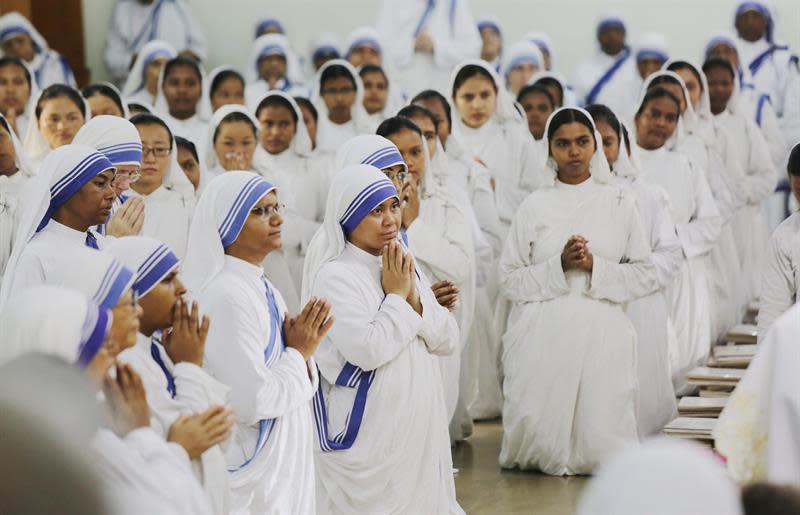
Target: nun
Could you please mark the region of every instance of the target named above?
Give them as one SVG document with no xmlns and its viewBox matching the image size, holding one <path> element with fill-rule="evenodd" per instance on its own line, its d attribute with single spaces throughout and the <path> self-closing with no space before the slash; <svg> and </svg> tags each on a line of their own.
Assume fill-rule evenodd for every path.
<svg viewBox="0 0 800 515">
<path fill-rule="evenodd" d="M 11 296 L 37 285 L 47 283 L 53 269 L 71 248 L 90 247 L 97 249 L 103 244 L 102 237 L 91 231 L 91 227 L 104 222 L 110 214 L 114 196 L 112 185 L 115 169 L 109 160 L 102 154 L 89 147 L 81 145 L 66 145 L 54 151 L 45 160 L 38 174 L 26 185 L 20 200 L 21 209 L 15 231 L 11 256 L 8 261 L 0 294 L 0 307 L 6 304 Z"/>
<path fill-rule="evenodd" d="M 331 303 L 336 322 L 314 354 L 320 371 L 320 386 L 313 403 L 320 448 L 316 454 L 317 504 L 321 513 L 377 512 L 412 513 L 463 513 L 456 500 L 439 357 L 453 353 L 459 341 L 457 321 L 437 302 L 425 273 L 419 269 L 399 238 L 401 207 L 396 187 L 379 169 L 369 165 L 352 165 L 336 173 L 328 196 L 324 223 L 312 240 L 304 267 L 303 299 L 326 297 Z"/>
<path fill-rule="evenodd" d="M 299 63 L 292 58 L 293 54 L 288 40 L 283 34 L 268 34 L 259 37 L 253 42 L 247 68 L 245 70 L 245 77 L 247 84 L 245 91 L 245 102 L 249 109 L 253 110 L 257 107 L 258 103 L 269 91 L 276 90 L 282 91 L 292 95 L 306 95 L 299 70 L 296 69 Z"/>
<path fill-rule="evenodd" d="M 195 144 L 186 139 L 179 136 L 175 140 L 177 147 L 177 158 L 179 165 L 192 185 L 196 193 L 200 187 L 201 179 L 205 174 L 200 165 L 200 159 Z"/>
<path fill-rule="evenodd" d="M 396 114 L 403 104 L 401 96 L 397 94 L 397 88 L 394 81 L 390 81 L 385 69 L 378 65 L 367 64 L 360 67 L 358 71 L 364 87 L 364 107 L 368 114 L 371 121 L 376 128 L 380 123 Z"/>
<path fill-rule="evenodd" d="M 120 91 L 112 83 L 103 82 L 89 85 L 80 90 L 82 95 L 88 104 L 92 117 L 103 115 L 108 115 L 129 119 L 129 112 L 126 104 L 123 102 Z"/>
<path fill-rule="evenodd" d="M 777 318 L 796 303 L 800 284 L 800 212 L 796 211 L 775 230 L 768 245 L 761 273 L 761 294 L 758 318 L 758 338 L 762 341 Z M 800 143 L 796 143 L 790 154 L 787 166 L 787 172 L 791 190 L 796 200 L 800 203 Z"/>
<path fill-rule="evenodd" d="M 230 66 L 223 65 L 215 68 L 210 72 L 204 85 L 203 101 L 204 105 L 202 108 L 205 113 L 211 115 L 224 105 L 245 105 L 245 93 L 246 87 L 244 78 L 240 73 Z"/>
<path fill-rule="evenodd" d="M 28 123 L 27 130 L 23 141 L 26 154 L 34 169 L 38 169 L 47 155 L 54 149 L 72 142 L 75 135 L 82 126 L 92 117 L 88 104 L 76 89 L 62 84 L 55 84 L 44 89 L 35 101 L 34 119 Z"/>
<path fill-rule="evenodd" d="M 214 177 L 231 170 L 254 170 L 253 161 L 258 142 L 258 123 L 243 105 L 230 104 L 221 107 L 216 111 L 209 122 L 204 140 L 209 142 L 204 159 L 204 163 L 210 177 Z"/>
<path fill-rule="evenodd" d="M 33 70 L 37 85 L 41 90 L 53 84 L 63 84 L 73 87 L 77 87 L 73 72 L 67 59 L 55 50 L 50 49 L 46 41 L 29 20 L 17 12 L 10 12 L 0 17 L 0 43 L 4 55 L 21 59 Z"/>
<path fill-rule="evenodd" d="M 263 17 L 256 22 L 254 33 L 254 39 L 258 39 L 262 36 L 272 34 L 280 35 L 287 37 L 286 29 L 280 19 L 272 17 Z M 295 84 L 303 84 L 305 79 L 303 71 L 303 59 L 290 47 L 287 56 L 287 66 L 291 69 L 291 73 L 287 74 L 290 81 Z"/>
<path fill-rule="evenodd" d="M 547 182 L 524 201 L 513 222 L 499 264 L 501 291 L 514 303 L 503 340 L 504 393 L 503 420 L 505 425 L 499 463 L 505 468 L 536 469 L 552 475 L 590 474 L 600 463 L 619 450 L 638 441 L 636 413 L 636 331 L 624 311 L 624 303 L 658 291 L 657 274 L 631 191 L 609 185 L 611 175 L 602 147 L 602 140 L 588 112 L 573 108 L 561 108 L 550 117 L 546 131 L 549 153 L 546 166 Z"/>
<path fill-rule="evenodd" d="M 313 421 L 309 403 L 318 385 L 317 367 L 311 356 L 334 321 L 329 317 L 330 305 L 323 299 L 311 299 L 299 315 L 289 316 L 283 298 L 264 274 L 261 264 L 268 253 L 280 247 L 282 218 L 275 187 L 252 172 L 232 171 L 214 178 L 202 193 L 191 231 L 188 256 L 183 268 L 187 286 L 212 321 L 206 341 L 204 367 L 213 377 L 230 388 L 230 405 L 236 417 L 235 439 L 225 451 L 232 491 L 231 511 L 237 513 L 314 513 L 316 508 L 314 492 Z"/>
<path fill-rule="evenodd" d="M 206 59 L 206 39 L 200 24 L 196 21 L 189 4 L 184 0 L 158 0 L 150 2 L 134 1 L 116 1 L 106 38 L 103 60 L 108 71 L 115 81 L 120 81 L 126 77 L 131 63 L 146 53 L 147 44 L 157 40 L 165 42 L 182 55 L 199 61 Z"/>
<path fill-rule="evenodd" d="M 198 479 L 202 484 L 215 513 L 229 513 L 228 474 L 224 457 L 218 445 L 228 439 L 232 425 L 230 411 L 224 408 L 229 388 L 216 380 L 203 369 L 204 346 L 209 326 L 209 317 L 199 316 L 197 302 L 191 303 L 184 298 L 186 292 L 178 273 L 179 259 L 164 243 L 147 237 L 123 237 L 112 241 L 106 250 L 123 264 L 136 272 L 131 278 L 134 297 L 141 308 L 139 326 L 134 345 L 119 354 L 117 359 L 132 366 L 142 379 L 153 419 L 152 425 L 164 438 L 182 445 L 191 459 Z M 187 424 L 180 416 L 198 414 L 190 423 L 199 434 L 187 435 Z"/>
<path fill-rule="evenodd" d="M 159 85 L 155 99 L 154 112 L 158 114 L 170 128 L 173 133 L 184 137 L 195 143 L 203 154 L 208 143 L 206 140 L 207 124 L 210 113 L 203 112 L 202 92 L 205 80 L 203 72 L 197 62 L 191 59 L 179 56 L 167 62 L 162 69 L 159 78 Z"/>
<path fill-rule="evenodd" d="M 476 23 L 481 40 L 480 58 L 487 62 L 499 72 L 503 53 L 503 34 L 498 21 L 494 18 L 483 18 Z"/>
<path fill-rule="evenodd" d="M 553 98 L 557 108 L 562 107 L 571 107 L 578 106 L 574 94 L 562 75 L 556 72 L 544 71 L 540 71 L 532 76 L 527 83 L 530 85 L 538 85 L 543 87 L 548 90 Z"/>
<path fill-rule="evenodd" d="M 679 390 L 683 385 L 688 371 L 707 362 L 711 341 L 710 326 L 711 320 L 706 258 L 720 237 L 722 220 L 703 171 L 693 166 L 685 155 L 669 148 L 668 142 L 677 130 L 680 117 L 681 102 L 675 95 L 659 86 L 646 92 L 639 104 L 635 119 L 636 146 L 632 148 L 640 160 L 644 179 L 662 187 L 668 193 L 672 216 L 686 261 L 682 263 L 678 278 L 667 290 L 667 297 L 676 333 L 675 346 L 669 354 L 674 385 Z"/>
<path fill-rule="evenodd" d="M 612 173 L 611 184 L 631 190 L 645 235 L 651 250 L 651 258 L 656 270 L 658 290 L 646 296 L 628 303 L 625 310 L 636 330 L 638 343 L 636 356 L 638 385 L 637 406 L 638 433 L 641 439 L 660 433 L 664 426 L 677 416 L 677 405 L 671 380 L 669 359 L 670 339 L 674 339 L 674 329 L 666 298 L 667 288 L 675 281 L 684 258 L 670 211 L 667 192 L 643 178 L 630 153 L 630 143 L 627 130 L 607 107 L 599 104 L 592 104 L 585 109 L 591 114 L 603 141 L 603 149 Z"/>
<path fill-rule="evenodd" d="M 319 113 L 319 122 L 317 130 L 317 149 L 324 153 L 334 153 L 348 140 L 356 135 L 373 133 L 373 126 L 363 105 L 364 90 L 362 81 L 355 68 L 346 60 L 336 59 L 324 64 L 317 73 L 311 99 Z"/>
<path fill-rule="evenodd" d="M 481 36 L 471 11 L 469 3 L 453 0 L 438 2 L 394 0 L 382 0 L 376 24 L 377 34 L 390 35 L 385 42 L 387 65 L 398 71 L 396 80 L 401 81 L 401 89 L 412 95 L 431 86 L 444 90 L 450 70 L 465 59 L 479 59 L 481 50 Z"/>
<path fill-rule="evenodd" d="M 538 71 L 545 69 L 544 64 L 544 58 L 538 46 L 524 39 L 512 46 L 504 57 L 504 61 L 501 71 L 501 77 L 505 83 L 506 88 L 515 99 L 520 90 L 521 90 Z"/>
<path fill-rule="evenodd" d="M 140 234 L 157 239 L 167 244 L 179 258 L 185 255 L 189 229 L 195 203 L 195 193 L 192 185 L 178 164 L 176 147 L 172 133 L 166 123 L 158 116 L 147 114 L 141 114 L 133 117 L 131 121 L 138 131 L 142 146 L 142 158 L 140 176 L 138 180 L 130 185 L 129 196 L 134 197 L 141 197 L 144 202 L 145 220 Z"/>
<path fill-rule="evenodd" d="M 178 53 L 170 43 L 160 40 L 153 40 L 144 45 L 138 53 L 131 69 L 128 73 L 122 89 L 122 96 L 129 102 L 135 102 L 152 108 L 158 91 L 159 77 L 162 69 L 166 62 L 176 57 Z"/>
<path fill-rule="evenodd" d="M 339 38 L 335 33 L 329 32 L 323 32 L 315 37 L 311 43 L 309 64 L 311 65 L 310 72 L 315 75 L 321 67 L 327 62 L 334 59 L 338 59 L 342 57 L 340 50 L 340 42 Z"/>
<path fill-rule="evenodd" d="M 0 285 L 2 285 L 2 279 L 7 264 L 12 252 L 12 247 L 20 216 L 24 209 L 21 199 L 23 187 L 34 175 L 26 160 L 22 146 L 10 125 L 4 117 L 0 116 Z"/>
<path fill-rule="evenodd" d="M 544 129 L 548 118 L 556 108 L 555 100 L 549 90 L 541 85 L 534 84 L 523 87 L 519 92 L 517 96 L 517 102 L 522 108 L 525 113 L 528 124 L 528 128 L 537 144 L 543 143 Z"/>
<path fill-rule="evenodd" d="M 608 104 L 611 99 L 616 100 L 615 90 L 627 87 L 626 82 L 633 73 L 634 59 L 631 58 L 631 51 L 626 42 L 627 28 L 624 20 L 618 13 L 607 13 L 600 18 L 596 25 L 596 37 L 599 49 L 591 56 L 583 60 L 577 65 L 572 81 L 576 89 L 576 94 L 583 105 L 596 104 Z"/>
<path fill-rule="evenodd" d="M 12 57 L 0 57 L 0 110 L 10 128 L 14 131 L 15 135 L 20 138 L 26 135 L 28 126 L 35 108 L 35 102 L 39 95 L 29 67 L 20 59 Z"/>
</svg>

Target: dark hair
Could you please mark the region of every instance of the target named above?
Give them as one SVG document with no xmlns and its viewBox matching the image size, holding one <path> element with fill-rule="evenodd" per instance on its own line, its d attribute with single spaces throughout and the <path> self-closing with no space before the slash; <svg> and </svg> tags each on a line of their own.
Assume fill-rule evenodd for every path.
<svg viewBox="0 0 800 515">
<path fill-rule="evenodd" d="M 534 94 L 540 94 L 544 96 L 550 103 L 552 109 L 555 109 L 556 103 L 550 92 L 542 85 L 537 83 L 538 84 L 527 85 L 520 90 L 517 96 L 517 102 L 521 103 L 523 98 L 529 95 Z"/>
<path fill-rule="evenodd" d="M 0 117 L 0 127 L 4 128 L 3 129 L 10 134 L 11 134 L 11 131 L 4 116 L 2 117 Z"/>
<path fill-rule="evenodd" d="M 543 77 L 535 81 L 534 85 L 540 85 L 544 87 L 553 86 L 557 88 L 560 94 L 560 101 L 556 101 L 554 98 L 554 106 L 559 107 L 563 106 L 564 98 L 564 87 L 560 81 L 552 77 Z"/>
<path fill-rule="evenodd" d="M 595 122 L 602 121 L 610 125 L 619 138 L 621 138 L 621 125 L 617 117 L 613 111 L 605 105 L 601 104 L 592 104 L 585 107 L 585 109 L 592 117 Z"/>
<path fill-rule="evenodd" d="M 684 101 L 688 102 L 689 98 L 685 98 L 684 85 L 681 81 L 674 77 L 670 75 L 659 75 L 652 80 L 648 85 L 648 89 L 654 89 L 661 85 L 666 84 L 672 84 L 677 85 L 681 88 L 682 94 L 684 97 Z M 679 107 L 680 105 L 680 98 L 679 101 Z"/>
<path fill-rule="evenodd" d="M 376 134 L 383 137 L 388 138 L 392 135 L 396 134 L 403 130 L 411 130 L 421 136 L 422 136 L 422 132 L 418 126 L 411 120 L 403 116 L 394 116 L 383 121 L 378 127 L 376 131 Z"/>
<path fill-rule="evenodd" d="M 16 57 L 6 56 L 0 58 L 0 68 L 3 68 L 7 66 L 15 65 L 19 67 L 23 70 L 24 74 L 30 88 L 32 85 L 32 80 L 30 72 L 27 66 L 26 67 L 22 60 Z"/>
<path fill-rule="evenodd" d="M 149 113 L 141 113 L 131 117 L 130 122 L 135 126 L 152 126 L 154 125 L 159 126 L 166 130 L 168 134 L 170 152 L 172 151 L 173 145 L 173 133 L 165 122 L 159 117 Z"/>
<path fill-rule="evenodd" d="M 366 74 L 373 73 L 379 73 L 383 75 L 384 79 L 388 82 L 388 77 L 382 67 L 374 64 L 367 64 L 362 66 L 359 70 L 359 75 L 362 79 Z"/>
<path fill-rule="evenodd" d="M 646 105 L 652 101 L 661 98 L 666 98 L 674 102 L 680 115 L 680 100 L 671 92 L 661 87 L 657 87 L 650 89 L 646 92 L 636 113 L 636 116 L 641 115 Z"/>
<path fill-rule="evenodd" d="M 287 108 L 295 123 L 298 123 L 298 118 L 293 106 L 291 104 L 287 99 L 280 95 L 269 95 L 260 101 L 255 113 L 258 119 L 262 110 L 268 107 L 282 107 Z"/>
<path fill-rule="evenodd" d="M 66 98 L 72 101 L 79 110 L 81 114 L 85 118 L 85 112 L 86 106 L 83 98 L 78 91 L 71 87 L 64 84 L 53 84 L 42 91 L 35 108 L 35 114 L 37 121 L 40 116 L 45 103 L 50 100 L 58 98 Z"/>
<path fill-rule="evenodd" d="M 726 60 L 718 58 L 711 58 L 706 60 L 702 67 L 704 73 L 707 74 L 711 70 L 717 68 L 721 68 L 725 70 L 730 74 L 732 79 L 735 79 L 736 73 L 732 65 Z"/>
<path fill-rule="evenodd" d="M 297 96 L 293 98 L 300 108 L 304 108 L 308 110 L 311 114 L 315 121 L 318 121 L 318 112 L 316 108 L 310 100 L 304 97 Z"/>
<path fill-rule="evenodd" d="M 212 144 L 216 142 L 220 129 L 223 124 L 241 122 L 247 123 L 253 131 L 254 136 L 258 136 L 258 129 L 249 116 L 243 113 L 236 111 L 234 111 L 223 117 L 215 129 L 212 140 Z"/>
<path fill-rule="evenodd" d="M 333 64 L 326 68 L 322 73 L 320 79 L 320 89 L 323 89 L 325 83 L 331 80 L 339 78 L 347 78 L 352 84 L 354 88 L 358 88 L 355 79 L 348 68 L 340 64 Z"/>
<path fill-rule="evenodd" d="M 571 123 L 579 123 L 587 127 L 587 128 L 591 133 L 594 141 L 594 129 L 592 121 L 583 113 L 576 109 L 567 108 L 560 111 L 550 118 L 548 127 L 547 136 L 549 142 L 555 133 L 561 126 Z M 597 145 L 597 141 L 595 141 L 595 145 Z"/>
<path fill-rule="evenodd" d="M 109 86 L 101 83 L 96 83 L 87 86 L 82 89 L 81 92 L 84 98 L 88 100 L 90 98 L 97 95 L 104 96 L 111 99 L 116 105 L 119 108 L 120 112 L 124 114 L 125 112 L 120 95 Z"/>
<path fill-rule="evenodd" d="M 171 71 L 175 68 L 184 66 L 189 67 L 194 71 L 197 76 L 199 82 L 202 84 L 202 73 L 196 60 L 186 57 L 178 56 L 168 61 L 165 65 L 163 72 L 164 80 L 168 77 Z"/>
<path fill-rule="evenodd" d="M 446 113 L 447 121 L 449 127 L 452 127 L 452 118 L 450 105 L 446 98 L 439 92 L 432 89 L 428 89 L 419 93 L 412 99 L 411 103 L 414 104 L 419 101 L 425 101 L 434 100 L 438 102 Z"/>
<path fill-rule="evenodd" d="M 424 107 L 419 105 L 412 104 L 402 108 L 398 111 L 397 116 L 410 119 L 414 117 L 421 116 L 427 117 L 433 123 L 435 132 L 438 132 L 438 122 L 435 116 L 431 111 Z"/>
<path fill-rule="evenodd" d="M 211 83 L 209 93 L 209 97 L 213 97 L 216 91 L 221 85 L 225 81 L 230 78 L 234 78 L 240 81 L 243 87 L 245 86 L 245 81 L 241 74 L 234 70 L 229 69 L 225 69 L 216 75 Z"/>
<path fill-rule="evenodd" d="M 129 102 L 127 105 L 129 112 L 134 116 L 134 111 L 138 111 L 142 113 L 151 113 L 151 108 L 143 104 L 136 102 Z"/>
<path fill-rule="evenodd" d="M 497 86 L 494 81 L 494 78 L 491 73 L 481 66 L 472 64 L 464 66 L 458 71 L 454 80 L 452 91 L 452 96 L 455 96 L 457 92 L 463 84 L 464 82 L 473 77 L 480 76 L 489 80 L 493 85 L 496 92 L 497 90 Z"/>
<path fill-rule="evenodd" d="M 748 484 L 742 490 L 742 502 L 745 515 L 780 515 L 800 513 L 800 490 L 794 485 L 780 485 L 761 482 Z"/>
<path fill-rule="evenodd" d="M 686 61 L 679 60 L 673 62 L 667 66 L 667 70 L 676 72 L 679 70 L 688 70 L 694 75 L 698 82 L 702 91 L 703 87 L 703 83 L 702 78 L 699 71 L 690 63 Z"/>
<path fill-rule="evenodd" d="M 175 142 L 178 148 L 183 148 L 189 151 L 195 160 L 199 163 L 199 159 L 197 151 L 195 144 L 191 141 L 183 137 L 179 136 L 175 136 Z"/>
<path fill-rule="evenodd" d="M 624 140 L 628 154 L 630 155 L 631 150 L 631 146 L 629 133 L 625 125 L 621 125 L 621 129 L 622 139 Z"/>
<path fill-rule="evenodd" d="M 791 150 L 789 156 L 787 166 L 787 172 L 789 175 L 800 176 L 800 142 L 797 142 Z"/>
</svg>

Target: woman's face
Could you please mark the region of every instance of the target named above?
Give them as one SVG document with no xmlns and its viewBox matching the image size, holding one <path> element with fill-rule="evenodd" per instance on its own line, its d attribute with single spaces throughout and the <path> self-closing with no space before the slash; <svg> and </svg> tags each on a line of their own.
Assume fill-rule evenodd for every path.
<svg viewBox="0 0 800 515">
<path fill-rule="evenodd" d="M 664 63 L 660 59 L 651 57 L 649 58 L 645 58 L 637 61 L 637 67 L 640 77 L 644 80 L 652 74 L 660 70 Z"/>
<path fill-rule="evenodd" d="M 23 113 L 26 105 L 30 97 L 31 89 L 26 77 L 25 71 L 19 66 L 15 64 L 10 64 L 0 68 L 0 110 L 3 114 L 7 114 L 13 110 L 14 114 L 19 115 Z"/>
<path fill-rule="evenodd" d="M 690 97 L 690 101 L 694 110 L 697 110 L 697 106 L 702 92 L 702 85 L 693 72 L 686 68 L 681 68 L 674 71 L 676 72 L 683 80 Z M 682 98 L 683 94 L 682 94 L 677 97 Z"/>
<path fill-rule="evenodd" d="M 374 72 L 366 73 L 361 76 L 364 86 L 364 95 L 363 104 L 369 115 L 382 111 L 386 105 L 388 97 L 388 81 L 382 72 Z"/>
<path fill-rule="evenodd" d="M 107 170 L 94 177 L 86 183 L 55 212 L 54 217 L 57 221 L 67 219 L 73 221 L 69 226 L 76 230 L 85 231 L 92 226 L 105 223 L 110 215 L 113 202 L 116 197 L 112 185 L 114 173 L 112 170 Z"/>
<path fill-rule="evenodd" d="M 351 243 L 362 250 L 376 256 L 380 255 L 384 247 L 396 239 L 401 225 L 402 215 L 399 201 L 397 197 L 393 197 L 386 200 L 367 214 L 347 238 Z"/>
<path fill-rule="evenodd" d="M 440 101 L 433 99 L 418 100 L 414 102 L 416 104 L 426 108 L 433 113 L 437 123 L 437 129 L 439 138 L 443 145 L 445 145 L 450 134 L 451 130 L 446 111 Z"/>
<path fill-rule="evenodd" d="M 169 273 L 145 295 L 140 299 L 142 326 L 144 330 L 151 335 L 153 331 L 167 329 L 173 326 L 173 315 L 175 306 L 179 300 L 183 300 L 183 296 L 187 291 L 180 279 L 177 269 Z"/>
<path fill-rule="evenodd" d="M 348 61 L 356 68 L 368 64 L 377 65 L 381 65 L 381 55 L 374 47 L 367 45 L 362 45 L 353 49 L 348 57 Z"/>
<path fill-rule="evenodd" d="M 266 195 L 252 208 L 236 241 L 227 248 L 226 252 L 243 258 L 246 256 L 260 263 L 268 253 L 282 247 L 281 230 L 284 220 L 279 210 L 278 194 L 272 191 Z"/>
<path fill-rule="evenodd" d="M 728 61 L 736 69 L 738 68 L 739 64 L 738 52 L 736 48 L 725 43 L 719 43 L 708 49 L 707 56 L 709 58 L 719 58 Z"/>
<path fill-rule="evenodd" d="M 287 64 L 285 56 L 281 55 L 269 55 L 259 59 L 258 62 L 259 77 L 270 84 L 273 84 L 285 77 L 287 69 Z"/>
<path fill-rule="evenodd" d="M 537 65 L 530 63 L 523 63 L 510 70 L 507 77 L 508 85 L 508 89 L 516 96 L 520 89 L 524 87 L 530 79 L 539 69 Z"/>
<path fill-rule="evenodd" d="M 134 302 L 132 289 L 128 289 L 120 298 L 117 304 L 112 310 L 113 316 L 112 324 L 109 335 L 109 341 L 106 347 L 112 357 L 116 357 L 120 353 L 125 350 L 132 347 L 136 344 L 136 339 L 140 324 L 140 318 L 142 315 L 142 308 Z"/>
<path fill-rule="evenodd" d="M 86 99 L 90 109 L 93 118 L 100 115 L 108 115 L 120 117 L 124 117 L 124 114 L 114 100 L 102 94 L 96 94 Z"/>
<path fill-rule="evenodd" d="M 137 125 L 143 148 L 143 158 L 141 170 L 141 178 L 130 187 L 141 194 L 148 194 L 161 186 L 170 169 L 170 155 L 171 141 L 168 131 L 161 126 L 156 124 Z"/>
<path fill-rule="evenodd" d="M 271 105 L 262 109 L 259 113 L 259 122 L 261 126 L 260 141 L 263 148 L 269 153 L 273 155 L 280 154 L 289 148 L 296 132 L 297 126 L 292 114 L 287 107 L 280 105 Z"/>
<path fill-rule="evenodd" d="M 549 98 L 541 92 L 534 92 L 524 96 L 521 100 L 521 104 L 526 114 L 529 130 L 536 140 L 541 140 L 544 135 L 547 120 L 553 111 L 553 106 Z"/>
<path fill-rule="evenodd" d="M 494 82 L 482 75 L 475 75 L 463 82 L 456 92 L 454 98 L 457 109 L 464 123 L 469 127 L 474 128 L 478 128 L 485 124 L 492 116 L 496 109 L 497 95 Z"/>
<path fill-rule="evenodd" d="M 236 77 L 232 76 L 225 79 L 219 84 L 211 97 L 212 110 L 215 111 L 221 107 L 228 104 L 244 105 L 244 84 Z"/>
<path fill-rule="evenodd" d="M 82 111 L 69 97 L 56 97 L 45 101 L 39 119 L 39 127 L 42 134 L 52 149 L 71 143 L 75 135 L 85 122 L 84 116 Z"/>
<path fill-rule="evenodd" d="M 428 147 L 429 156 L 432 160 L 436 153 L 436 148 L 437 136 L 436 127 L 433 122 L 428 116 L 421 115 L 410 118 L 421 130 L 423 139 Z"/>
<path fill-rule="evenodd" d="M 619 137 L 612 127 L 604 119 L 596 119 L 595 123 L 598 130 L 601 135 L 603 144 L 603 150 L 610 167 L 612 167 L 619 157 L 620 145 Z"/>
<path fill-rule="evenodd" d="M 664 82 L 666 83 L 661 83 L 656 86 L 651 85 L 649 89 L 652 89 L 656 87 L 662 88 L 668 91 L 674 95 L 678 99 L 680 103 L 680 114 L 684 113 L 687 107 L 683 88 L 680 85 L 673 82 Z"/>
<path fill-rule="evenodd" d="M 679 117 L 678 106 L 670 98 L 660 97 L 649 101 L 635 118 L 635 123 L 637 131 L 637 144 L 647 150 L 655 150 L 662 147 L 672 135 L 677 127 Z"/>
<path fill-rule="evenodd" d="M 595 151 L 595 144 L 593 134 L 584 124 L 577 122 L 571 122 L 561 126 L 553 133 L 549 151 L 557 166 L 557 174 L 560 181 L 569 184 L 578 184 L 589 178 L 590 174 L 589 164 Z"/>
<path fill-rule="evenodd" d="M 706 73 L 709 89 L 710 107 L 713 114 L 717 114 L 722 113 L 726 109 L 734 90 L 734 81 L 733 77 L 729 71 L 719 66 L 715 66 Z"/>
<path fill-rule="evenodd" d="M 199 164 L 189 149 L 179 146 L 177 149 L 177 158 L 180 166 L 187 177 L 194 187 L 195 191 L 199 188 L 200 180 L 200 171 Z"/>
<path fill-rule="evenodd" d="M 197 105 L 201 95 L 201 81 L 193 67 L 185 65 L 173 66 L 165 78 L 163 86 L 163 92 L 167 102 L 170 114 L 174 117 L 181 120 L 189 118 L 195 114 Z"/>
<path fill-rule="evenodd" d="M 10 133 L 2 127 L 0 127 L 0 176 L 10 176 L 17 172 L 16 159 L 16 153 Z"/>
<path fill-rule="evenodd" d="M 417 184 L 419 185 L 424 178 L 426 172 L 423 143 L 422 137 L 416 132 L 410 129 L 403 129 L 387 137 L 396 145 L 408 168 L 408 172 Z"/>
<path fill-rule="evenodd" d="M 151 95 L 155 95 L 157 91 L 159 77 L 161 70 L 168 60 L 166 57 L 160 57 L 152 60 L 145 68 L 145 86 L 147 90 Z"/>
<path fill-rule="evenodd" d="M 328 110 L 329 119 L 334 123 L 341 124 L 348 122 L 351 118 L 351 110 L 355 102 L 357 90 L 353 81 L 346 77 L 336 77 L 326 80 L 322 85 L 321 90 L 321 94 Z"/>
<path fill-rule="evenodd" d="M 797 202 L 800 203 L 800 176 L 794 175 L 789 175 L 790 188 Z"/>
<path fill-rule="evenodd" d="M 7 55 L 15 57 L 27 62 L 31 62 L 35 56 L 35 51 L 32 38 L 27 34 L 20 34 L 8 39 L 2 43 L 2 50 Z"/>
<path fill-rule="evenodd" d="M 226 171 L 237 170 L 251 170 L 252 162 L 257 143 L 256 135 L 250 123 L 242 121 L 222 122 L 218 128 L 217 136 L 214 142 L 214 148 L 219 162 Z"/>
</svg>

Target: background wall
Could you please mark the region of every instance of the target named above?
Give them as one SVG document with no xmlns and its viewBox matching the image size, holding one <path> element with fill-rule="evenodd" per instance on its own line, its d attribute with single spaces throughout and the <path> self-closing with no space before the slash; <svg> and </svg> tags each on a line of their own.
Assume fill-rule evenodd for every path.
<svg viewBox="0 0 800 515">
<path fill-rule="evenodd" d="M 549 33 L 556 45 L 555 67 L 569 76 L 576 62 L 594 49 L 594 26 L 601 13 L 611 9 L 620 11 L 626 15 L 629 27 L 629 41 L 645 31 L 660 31 L 669 39 L 672 56 L 682 56 L 698 60 L 709 35 L 720 30 L 732 30 L 732 20 L 736 2 L 732 0 L 469 0 L 475 19 L 487 16 L 495 17 L 503 28 L 506 45 L 512 44 L 528 31 L 541 30 Z M 337 32 L 343 41 L 349 31 L 362 25 L 372 24 L 377 16 L 379 0 L 188 0 L 205 31 L 209 42 L 209 59 L 207 70 L 224 62 L 242 68 L 248 56 L 256 19 L 267 14 L 282 20 L 295 49 L 303 55 L 307 55 L 310 42 L 315 35 L 325 31 Z M 114 2 L 110 0 L 83 0 L 87 64 L 95 81 L 108 78 L 102 60 L 104 40 Z M 773 0 L 778 12 L 778 40 L 789 44 L 796 52 L 800 50 L 800 0 Z"/>
</svg>

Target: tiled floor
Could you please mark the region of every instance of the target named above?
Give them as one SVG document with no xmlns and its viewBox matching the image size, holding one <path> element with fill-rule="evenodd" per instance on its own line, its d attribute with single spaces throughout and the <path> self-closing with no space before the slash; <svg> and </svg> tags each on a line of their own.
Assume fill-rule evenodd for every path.
<svg viewBox="0 0 800 515">
<path fill-rule="evenodd" d="M 532 472 L 504 471 L 497 465 L 502 434 L 500 421 L 477 423 L 473 435 L 465 442 L 460 443 L 453 451 L 454 467 L 460 470 L 456 478 L 457 497 L 462 507 L 469 515 L 495 514 L 515 514 L 570 515 L 574 512 L 578 497 L 587 480 L 585 477 L 554 477 Z"/>
</svg>

